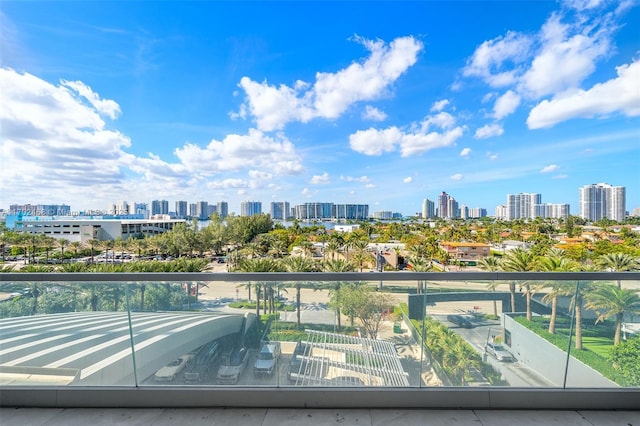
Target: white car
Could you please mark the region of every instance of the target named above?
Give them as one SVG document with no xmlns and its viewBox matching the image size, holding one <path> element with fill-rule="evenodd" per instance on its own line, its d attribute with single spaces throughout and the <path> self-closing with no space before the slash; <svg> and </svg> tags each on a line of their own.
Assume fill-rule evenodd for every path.
<svg viewBox="0 0 640 426">
<path fill-rule="evenodd" d="M 193 352 L 183 355 L 178 358 L 165 366 L 161 368 L 156 372 L 154 376 L 154 380 L 159 381 L 173 381 L 180 372 L 189 364 L 190 364 L 194 356 Z"/>
<path fill-rule="evenodd" d="M 491 343 L 487 343 L 486 348 L 486 352 L 490 355 L 494 357 L 501 362 L 515 362 L 516 360 L 512 353 L 508 351 L 505 347 L 500 344 Z"/>
<path fill-rule="evenodd" d="M 238 381 L 247 364 L 249 357 L 249 350 L 245 347 L 238 348 L 229 354 L 223 356 L 223 361 L 218 371 L 217 378 L 217 382 L 220 384 L 236 384 Z"/>
</svg>

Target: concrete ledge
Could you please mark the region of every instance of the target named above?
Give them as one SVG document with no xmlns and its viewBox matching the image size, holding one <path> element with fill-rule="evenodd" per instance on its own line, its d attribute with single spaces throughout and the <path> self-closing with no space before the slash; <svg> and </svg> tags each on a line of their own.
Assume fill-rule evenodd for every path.
<svg viewBox="0 0 640 426">
<path fill-rule="evenodd" d="M 0 389 L 0 406 L 5 407 L 90 408 L 100 407 L 105 408 L 194 408 L 198 407 L 269 408 L 436 408 L 459 409 L 492 409 L 635 410 L 640 410 L 640 389 L 556 389 L 470 388 L 374 388 L 366 389 L 341 388 L 248 388 L 228 387 L 206 388 L 202 387 L 140 388 L 119 387 L 101 388 L 74 387 L 56 388 L 12 387 Z"/>
</svg>

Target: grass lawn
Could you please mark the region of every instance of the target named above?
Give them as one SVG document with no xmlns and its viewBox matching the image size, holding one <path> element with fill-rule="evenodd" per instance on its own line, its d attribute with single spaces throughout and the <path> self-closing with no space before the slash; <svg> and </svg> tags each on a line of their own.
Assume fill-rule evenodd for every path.
<svg viewBox="0 0 640 426">
<path fill-rule="evenodd" d="M 613 339 L 605 337 L 583 337 L 583 347 L 595 353 L 604 358 L 608 358 L 610 351 L 613 346 Z"/>
</svg>

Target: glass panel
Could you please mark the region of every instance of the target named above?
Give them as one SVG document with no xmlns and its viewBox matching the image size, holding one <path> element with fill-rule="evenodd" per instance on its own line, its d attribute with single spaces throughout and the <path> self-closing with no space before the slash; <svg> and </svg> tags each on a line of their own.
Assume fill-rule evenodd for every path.
<svg viewBox="0 0 640 426">
<path fill-rule="evenodd" d="M 567 371 L 566 387 L 589 387 L 598 388 L 623 387 L 640 387 L 640 338 L 637 333 L 640 329 L 640 296 L 638 292 L 639 283 L 632 281 L 621 282 L 613 281 L 580 281 L 575 294 L 575 322 L 572 335 L 571 355 Z"/>
<path fill-rule="evenodd" d="M 0 287 L 3 297 L 0 303 L 0 375 L 2 385 L 82 385 L 110 386 L 135 385 L 124 286 L 116 283 L 27 282 L 14 283 L 3 282 Z"/>
<path fill-rule="evenodd" d="M 234 281 L 231 274 L 228 281 L 133 282 L 129 283 L 28 281 L 0 283 L 0 382 L 4 385 L 53 385 L 228 386 L 381 387 L 498 386 L 552 388 L 572 387 L 585 388 L 638 387 L 638 282 L 601 281 L 579 282 L 565 280 L 487 281 L 398 280 L 390 281 Z"/>
</svg>

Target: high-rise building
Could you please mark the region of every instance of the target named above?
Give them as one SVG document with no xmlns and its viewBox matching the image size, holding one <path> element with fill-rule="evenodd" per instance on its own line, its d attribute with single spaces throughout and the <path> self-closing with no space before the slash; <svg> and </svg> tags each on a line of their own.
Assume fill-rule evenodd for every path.
<svg viewBox="0 0 640 426">
<path fill-rule="evenodd" d="M 176 201 L 175 203 L 175 207 L 176 217 L 182 219 L 186 218 L 188 214 L 187 209 L 188 204 L 187 201 Z"/>
<path fill-rule="evenodd" d="M 436 216 L 435 211 L 435 205 L 434 201 L 425 198 L 422 203 L 422 218 L 425 219 L 433 218 Z"/>
<path fill-rule="evenodd" d="M 189 203 L 189 216 L 193 218 L 197 218 L 198 217 L 197 210 L 197 203 Z"/>
<path fill-rule="evenodd" d="M 220 218 L 225 219 L 228 215 L 228 203 L 224 201 L 221 201 L 217 203 L 217 212 L 220 217 Z"/>
<path fill-rule="evenodd" d="M 593 221 L 597 221 L 605 218 L 616 221 L 621 222 L 625 220 L 626 202 L 625 187 L 619 186 L 615 186 L 605 183 L 599 183 L 584 186 L 579 189 L 579 216 L 586 220 Z"/>
<path fill-rule="evenodd" d="M 523 219 L 532 219 L 541 216 L 539 211 L 541 202 L 541 194 L 535 193 L 521 193 L 519 194 L 508 194 L 506 207 L 507 209 L 507 215 L 506 220 Z"/>
<path fill-rule="evenodd" d="M 245 201 L 241 203 L 241 216 L 252 216 L 257 215 L 262 213 L 262 203 L 258 201 Z"/>
<path fill-rule="evenodd" d="M 131 214 L 131 211 L 130 206 L 127 201 L 125 201 L 121 200 L 121 201 L 116 202 L 112 207 L 110 212 L 115 215 L 127 215 Z"/>
<path fill-rule="evenodd" d="M 339 220 L 343 219 L 350 220 L 364 220 L 368 218 L 368 210 L 369 206 L 365 204 L 334 204 L 331 210 L 332 212 L 332 218 Z"/>
<path fill-rule="evenodd" d="M 196 203 L 196 217 L 200 220 L 206 220 L 209 218 L 208 211 L 208 202 L 206 201 L 200 201 Z"/>
<path fill-rule="evenodd" d="M 133 213 L 137 215 L 142 215 L 145 219 L 149 218 L 149 212 L 147 203 L 135 203 L 134 201 L 134 206 Z"/>
<path fill-rule="evenodd" d="M 157 214 L 168 215 L 169 213 L 169 202 L 166 200 L 153 200 L 151 203 L 151 215 L 159 215 Z"/>
<path fill-rule="evenodd" d="M 288 217 L 290 209 L 290 203 L 285 201 L 283 202 L 271 202 L 270 207 L 270 214 L 272 219 L 277 220 L 286 220 Z"/>
<path fill-rule="evenodd" d="M 469 219 L 474 218 L 480 218 L 485 217 L 487 216 L 487 212 L 485 208 L 469 208 L 468 211 L 468 217 Z"/>
<path fill-rule="evenodd" d="M 438 207 L 437 216 L 441 218 L 454 218 L 459 217 L 458 202 L 451 196 L 443 191 L 438 197 Z"/>
</svg>

